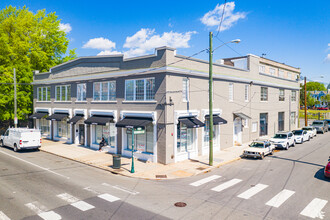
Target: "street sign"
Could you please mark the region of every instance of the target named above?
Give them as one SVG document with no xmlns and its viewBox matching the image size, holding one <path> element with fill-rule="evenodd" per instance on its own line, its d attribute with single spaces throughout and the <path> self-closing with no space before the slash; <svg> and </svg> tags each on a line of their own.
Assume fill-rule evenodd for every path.
<svg viewBox="0 0 330 220">
<path fill-rule="evenodd" d="M 135 128 L 134 131 L 134 135 L 139 134 L 144 134 L 145 132 L 145 130 L 144 129 L 139 127 L 140 128 Z M 132 134 L 132 129 L 127 129 L 126 132 L 128 134 Z"/>
</svg>

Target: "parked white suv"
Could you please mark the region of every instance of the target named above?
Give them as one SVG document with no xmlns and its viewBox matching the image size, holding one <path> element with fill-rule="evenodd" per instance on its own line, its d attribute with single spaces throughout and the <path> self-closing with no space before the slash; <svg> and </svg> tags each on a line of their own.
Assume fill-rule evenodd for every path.
<svg viewBox="0 0 330 220">
<path fill-rule="evenodd" d="M 288 150 L 288 148 L 292 146 L 293 148 L 295 145 L 295 141 L 294 136 L 292 132 L 277 132 L 274 137 L 270 139 L 271 143 L 273 143 L 274 144 L 276 148 L 281 148 L 287 150 Z"/>
<path fill-rule="evenodd" d="M 307 131 L 310 135 L 311 138 L 315 137 L 317 135 L 317 131 L 315 127 L 311 126 L 306 126 L 301 129 Z"/>
<path fill-rule="evenodd" d="M 4 135 L 0 136 L 0 144 L 1 146 L 5 146 L 13 148 L 15 152 L 16 152 L 23 149 L 37 149 L 41 147 L 41 134 L 40 130 L 36 129 L 22 128 L 8 128 Z"/>
</svg>

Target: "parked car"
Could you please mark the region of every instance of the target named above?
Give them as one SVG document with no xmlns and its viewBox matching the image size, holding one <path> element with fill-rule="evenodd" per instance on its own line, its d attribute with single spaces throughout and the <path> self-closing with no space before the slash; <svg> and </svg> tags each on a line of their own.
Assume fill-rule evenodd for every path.
<svg viewBox="0 0 330 220">
<path fill-rule="evenodd" d="M 309 141 L 310 139 L 310 134 L 305 130 L 293 130 L 294 138 L 296 143 L 302 143 L 306 141 Z"/>
<path fill-rule="evenodd" d="M 330 178 L 330 158 L 329 156 L 328 162 L 324 169 L 324 175 L 326 178 Z"/>
<path fill-rule="evenodd" d="M 249 157 L 258 158 L 256 157 L 263 159 L 264 157 L 265 156 L 269 154 L 272 155 L 275 147 L 270 141 L 260 140 L 256 140 L 251 143 L 248 148 L 244 149 L 243 154 L 244 157 Z"/>
<path fill-rule="evenodd" d="M 311 138 L 315 137 L 317 135 L 317 131 L 315 127 L 311 126 L 306 126 L 301 129 L 307 131 L 310 135 Z"/>
<path fill-rule="evenodd" d="M 328 125 L 328 130 L 330 130 L 330 119 L 326 119 L 323 121 L 326 121 Z"/>
<path fill-rule="evenodd" d="M 295 146 L 295 142 L 293 133 L 291 132 L 277 132 L 274 137 L 270 139 L 271 143 L 273 143 L 274 144 L 276 148 L 281 148 L 287 150 L 290 146 L 294 147 Z"/>
<path fill-rule="evenodd" d="M 328 125 L 326 121 L 319 120 L 315 120 L 315 122 L 314 120 L 311 126 L 315 127 L 318 133 L 322 133 L 323 134 L 328 131 Z"/>
<path fill-rule="evenodd" d="M 318 107 L 317 110 L 329 110 L 329 108 L 327 107 Z"/>
<path fill-rule="evenodd" d="M 15 152 L 25 149 L 39 149 L 41 146 L 41 134 L 40 130 L 36 129 L 22 128 L 8 128 L 4 135 L 0 136 L 0 145 L 2 146 L 6 146 L 14 149 Z"/>
</svg>

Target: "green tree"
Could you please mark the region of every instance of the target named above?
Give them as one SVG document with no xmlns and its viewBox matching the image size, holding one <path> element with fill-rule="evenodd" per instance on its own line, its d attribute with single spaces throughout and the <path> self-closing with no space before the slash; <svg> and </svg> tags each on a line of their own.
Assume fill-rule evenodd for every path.
<svg viewBox="0 0 330 220">
<path fill-rule="evenodd" d="M 326 102 L 328 107 L 330 103 L 330 94 L 327 94 L 325 95 L 320 98 L 322 102 Z"/>
<path fill-rule="evenodd" d="M 306 85 L 306 90 L 309 91 L 326 91 L 326 88 L 324 84 L 323 83 L 315 82 L 307 82 Z"/>
<path fill-rule="evenodd" d="M 50 67 L 57 65 L 63 62 L 76 58 L 75 50 L 70 50 L 68 55 L 66 55 L 69 41 L 66 36 L 65 32 L 59 29 L 60 21 L 55 13 L 48 13 L 44 10 L 40 10 L 34 14 L 25 7 L 19 8 L 9 6 L 0 11 L 0 83 L 0 116 L 0 120 L 8 120 L 14 118 L 14 109 L 13 72 L 13 68 L 16 68 L 17 90 L 17 114 L 19 119 L 23 119 L 32 112 L 32 100 L 33 88 L 30 84 L 33 80 L 33 70 L 38 70 L 42 72 L 48 71 Z"/>
</svg>

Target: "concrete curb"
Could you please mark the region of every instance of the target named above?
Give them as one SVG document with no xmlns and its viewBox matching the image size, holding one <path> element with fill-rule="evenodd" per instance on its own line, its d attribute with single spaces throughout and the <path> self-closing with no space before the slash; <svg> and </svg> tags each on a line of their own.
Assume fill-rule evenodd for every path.
<svg viewBox="0 0 330 220">
<path fill-rule="evenodd" d="M 73 158 L 68 157 L 61 155 L 56 154 L 52 152 L 47 151 L 42 149 L 39 149 L 40 151 L 51 154 L 56 156 L 80 163 L 95 168 L 110 172 L 113 174 L 131 178 L 135 178 L 147 180 L 168 180 L 170 179 L 157 178 L 138 177 L 126 175 L 122 173 L 118 172 L 115 171 L 115 170 L 100 166 L 95 165 L 82 161 L 73 159 Z M 207 169 L 193 175 L 191 176 L 194 176 L 198 175 L 202 173 L 207 173 L 212 171 L 213 169 L 218 168 L 221 166 L 228 164 L 241 159 L 241 157 L 236 157 L 236 158 L 226 161 L 222 162 L 219 164 L 218 165 L 207 168 Z M 178 177 L 176 178 L 171 178 L 171 179 L 188 178 L 186 177 Z"/>
</svg>

